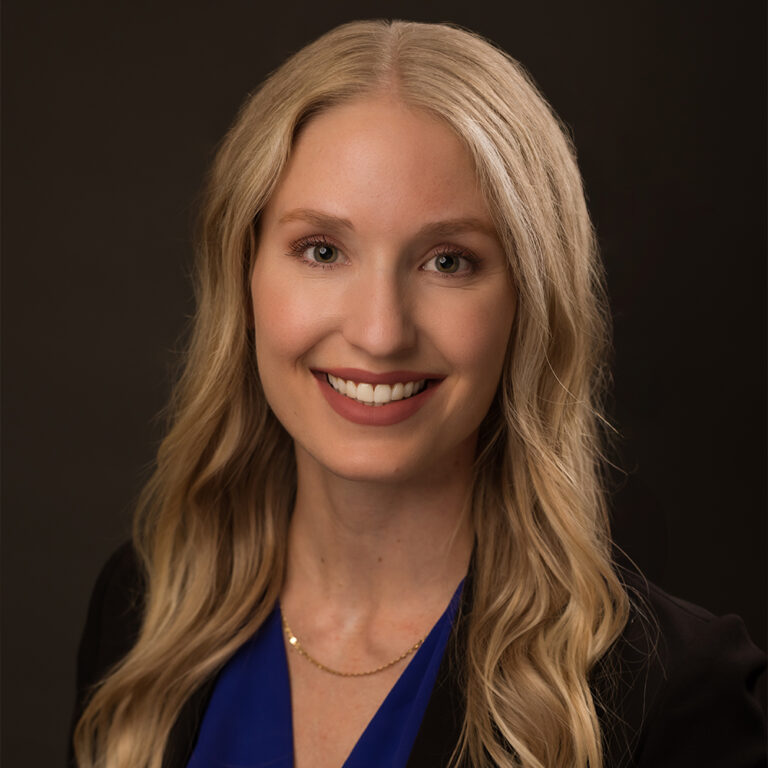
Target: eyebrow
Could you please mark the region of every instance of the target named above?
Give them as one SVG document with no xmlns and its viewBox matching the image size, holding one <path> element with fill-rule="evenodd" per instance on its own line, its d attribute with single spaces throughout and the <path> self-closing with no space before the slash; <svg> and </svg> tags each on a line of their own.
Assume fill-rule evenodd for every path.
<svg viewBox="0 0 768 768">
<path fill-rule="evenodd" d="M 497 239 L 497 234 L 494 227 L 482 219 L 472 216 L 449 219 L 428 223 L 421 227 L 417 233 L 416 238 L 429 237 L 447 237 L 472 231 L 477 231 Z M 301 208 L 287 212 L 278 221 L 279 225 L 295 221 L 304 221 L 321 229 L 354 231 L 354 226 L 349 219 L 335 216 L 311 209 Z"/>
</svg>

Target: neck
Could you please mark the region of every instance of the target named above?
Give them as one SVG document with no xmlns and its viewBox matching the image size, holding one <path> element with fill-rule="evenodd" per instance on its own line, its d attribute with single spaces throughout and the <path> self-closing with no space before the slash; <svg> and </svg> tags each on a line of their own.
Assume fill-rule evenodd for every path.
<svg viewBox="0 0 768 768">
<path fill-rule="evenodd" d="M 330 474 L 297 447 L 298 488 L 297 498 L 289 532 L 288 565 L 283 598 L 303 604 L 322 605 L 335 611 L 372 614 L 404 601 L 418 604 L 445 601 L 466 573 L 473 543 L 473 534 L 469 504 L 472 479 L 471 461 L 458 462 L 447 472 L 443 469 L 419 473 L 418 477 L 395 483 L 349 480 Z"/>
</svg>

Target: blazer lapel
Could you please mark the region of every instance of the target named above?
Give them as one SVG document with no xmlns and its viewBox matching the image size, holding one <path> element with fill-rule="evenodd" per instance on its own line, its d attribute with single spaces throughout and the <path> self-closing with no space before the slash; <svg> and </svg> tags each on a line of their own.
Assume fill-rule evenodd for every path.
<svg viewBox="0 0 768 768">
<path fill-rule="evenodd" d="M 465 581 L 460 605 L 450 640 L 439 669 L 437 679 L 409 758 L 406 768 L 443 768 L 447 766 L 460 737 L 466 709 L 465 687 L 462 683 L 464 661 L 466 657 L 466 636 L 467 618 L 471 610 L 473 585 L 471 564 Z"/>
</svg>

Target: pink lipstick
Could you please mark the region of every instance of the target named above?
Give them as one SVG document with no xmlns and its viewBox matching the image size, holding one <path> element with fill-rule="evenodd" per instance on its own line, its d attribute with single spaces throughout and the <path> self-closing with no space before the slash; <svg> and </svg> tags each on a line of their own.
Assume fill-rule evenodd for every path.
<svg viewBox="0 0 768 768">
<path fill-rule="evenodd" d="M 368 426 L 390 426 L 405 421 L 421 409 L 433 395 L 443 378 L 432 373 L 411 371 L 393 371 L 379 374 L 352 368 L 336 368 L 313 371 L 324 397 L 331 407 L 342 417 L 356 424 Z M 424 388 L 416 394 L 412 394 L 401 399 L 394 399 L 382 404 L 375 404 L 366 403 L 337 391 L 329 382 L 328 375 L 337 379 L 354 382 L 358 385 L 373 387 L 377 385 L 394 385 L 406 383 L 426 382 Z"/>
</svg>

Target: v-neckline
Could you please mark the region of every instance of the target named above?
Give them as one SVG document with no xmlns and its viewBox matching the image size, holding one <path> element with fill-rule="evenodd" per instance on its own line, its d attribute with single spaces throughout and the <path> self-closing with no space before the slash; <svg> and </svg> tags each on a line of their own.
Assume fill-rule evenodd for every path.
<svg viewBox="0 0 768 768">
<path fill-rule="evenodd" d="M 464 583 L 462 579 L 443 613 L 435 623 L 419 648 L 398 677 L 361 733 L 344 762 L 341 768 L 371 768 L 371 755 L 381 756 L 382 748 L 392 747 L 392 737 L 380 738 L 387 730 L 385 722 L 399 713 L 410 704 L 420 710 L 415 727 L 400 729 L 402 737 L 395 751 L 396 761 L 386 765 L 405 765 L 439 669 L 459 604 Z M 273 620 L 279 626 L 281 641 L 280 667 L 284 677 L 290 715 L 287 735 L 290 740 L 290 752 L 294 755 L 293 713 L 288 656 L 283 634 L 279 600 L 270 619 L 270 630 L 274 631 Z"/>
<path fill-rule="evenodd" d="M 233 656 L 215 679 L 187 768 L 209 768 L 213 766 L 232 768 L 294 768 L 293 717 L 288 660 L 279 608 L 277 602 L 264 624 Z M 432 628 L 426 639 L 396 681 L 358 738 L 341 768 L 406 768 L 436 683 L 458 608 L 464 581 L 457 588 L 447 608 Z"/>
</svg>

